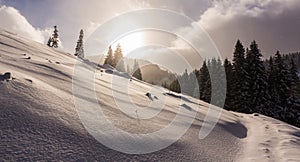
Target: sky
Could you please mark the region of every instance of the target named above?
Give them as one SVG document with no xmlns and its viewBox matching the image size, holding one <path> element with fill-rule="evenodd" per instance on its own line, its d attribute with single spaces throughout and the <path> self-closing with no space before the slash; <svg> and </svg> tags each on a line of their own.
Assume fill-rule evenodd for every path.
<svg viewBox="0 0 300 162">
<path fill-rule="evenodd" d="M 80 29 L 84 29 L 85 33 L 85 39 L 89 38 L 100 26 L 123 13 L 150 8 L 166 9 L 188 17 L 194 22 L 188 26 L 184 25 L 180 28 L 174 30 L 179 31 L 187 39 L 193 41 L 199 33 L 194 26 L 199 26 L 206 32 L 217 49 L 220 53 L 222 58 L 232 58 L 233 51 L 235 42 L 240 39 L 246 48 L 250 45 L 251 41 L 256 40 L 265 58 L 269 57 L 279 50 L 283 53 L 287 53 L 300 51 L 300 0 L 187 0 L 89 0 L 85 1 L 79 0 L 6 0 L 0 0 L 0 28 L 16 33 L 22 36 L 42 43 L 46 42 L 50 34 L 53 30 L 53 26 L 57 24 L 61 43 L 61 49 L 73 54 Z M 156 57 L 149 58 L 149 53 L 146 58 L 157 62 L 160 60 L 168 60 L 167 58 L 159 59 L 159 57 L 170 57 L 166 53 L 172 49 L 187 58 L 192 66 L 198 68 L 199 60 L 192 59 L 196 55 L 195 51 L 182 45 L 182 38 L 174 36 L 169 36 L 175 33 L 169 32 L 163 32 L 154 34 L 150 32 L 141 33 L 140 31 L 132 36 L 118 37 L 119 41 L 116 39 L 115 44 L 120 43 L 125 53 L 129 56 L 132 49 L 136 55 L 144 55 L 139 52 L 138 54 L 134 48 L 137 43 L 137 49 L 146 44 L 147 40 L 151 40 L 151 45 L 160 43 L 165 45 L 160 48 L 146 48 L 145 53 L 155 52 Z M 149 21 L 155 23 L 155 20 L 144 20 Z"/>
</svg>

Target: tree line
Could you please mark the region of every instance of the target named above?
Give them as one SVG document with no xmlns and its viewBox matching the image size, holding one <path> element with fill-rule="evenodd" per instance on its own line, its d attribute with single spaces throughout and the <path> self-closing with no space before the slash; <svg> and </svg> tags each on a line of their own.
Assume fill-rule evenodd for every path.
<svg viewBox="0 0 300 162">
<path fill-rule="evenodd" d="M 111 46 L 109 46 L 108 51 L 106 57 L 104 61 L 104 64 L 110 65 L 112 67 L 116 69 L 121 72 L 126 72 L 136 78 L 140 80 L 142 80 L 142 75 L 140 67 L 137 60 L 134 60 L 134 63 L 132 69 L 127 63 L 126 70 L 125 68 L 124 55 L 123 57 L 122 49 L 120 44 L 119 43 L 113 53 L 113 50 Z"/>
<path fill-rule="evenodd" d="M 169 85 L 164 84 L 163 86 L 175 92 L 181 92 L 200 99 L 207 102 L 210 102 L 212 97 L 211 95 L 212 89 L 218 93 L 215 94 L 225 97 L 225 101 L 224 108 L 228 110 L 245 113 L 258 113 L 275 118 L 300 127 L 300 112 L 299 87 L 299 78 L 297 74 L 297 66 L 294 60 L 294 55 L 283 55 L 278 51 L 267 60 L 263 60 L 261 52 L 255 40 L 251 43 L 249 48 L 245 48 L 240 40 L 237 40 L 235 47 L 232 62 L 226 58 L 223 63 L 219 58 L 213 58 L 208 60 L 204 60 L 201 68 L 190 73 L 187 72 L 187 70 Z M 213 83 L 210 81 L 215 80 L 210 78 L 214 76 L 219 76 L 218 78 L 225 78 L 227 83 L 226 88 L 226 95 L 217 91 L 225 87 L 223 87 L 217 83 Z M 211 104 L 219 106 L 223 106 L 217 101 Z M 211 75 L 210 76 L 210 72 L 215 74 Z M 196 79 L 191 76 L 195 75 Z"/>
</svg>

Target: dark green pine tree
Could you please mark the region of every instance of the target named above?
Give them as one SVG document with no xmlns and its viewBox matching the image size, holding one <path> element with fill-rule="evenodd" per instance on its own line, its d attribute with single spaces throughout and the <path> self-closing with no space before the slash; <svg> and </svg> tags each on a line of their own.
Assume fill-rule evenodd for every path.
<svg viewBox="0 0 300 162">
<path fill-rule="evenodd" d="M 246 62 L 247 60 L 247 81 L 246 81 L 249 86 L 247 93 L 249 97 L 248 98 L 248 105 L 247 103 L 248 108 L 245 113 L 254 113 L 252 112 L 265 113 L 263 112 L 266 106 L 268 93 L 267 92 L 267 77 L 265 67 L 263 62 L 261 58 L 262 56 L 257 44 L 254 40 L 250 45 L 250 49 L 247 53 Z"/>
<path fill-rule="evenodd" d="M 134 61 L 133 72 L 133 77 L 138 78 L 136 79 L 142 80 L 142 75 L 141 70 L 137 61 L 137 60 Z"/>
<path fill-rule="evenodd" d="M 277 90 L 278 96 L 278 100 L 277 98 L 278 103 L 277 104 L 284 108 L 285 107 L 287 106 L 288 99 L 290 95 L 290 89 L 288 77 L 289 73 L 288 72 L 287 66 L 281 54 L 277 51 L 274 58 L 275 69 L 276 77 L 274 81 L 276 85 L 275 85 Z"/>
<path fill-rule="evenodd" d="M 226 96 L 224 108 L 228 110 L 234 110 L 234 105 L 232 104 L 236 103 L 234 101 L 235 96 L 234 98 L 234 88 L 235 84 L 234 83 L 233 68 L 231 62 L 226 58 L 224 62 L 224 65 L 223 65 L 225 69 L 226 78 L 227 84 Z"/>
<path fill-rule="evenodd" d="M 290 115 L 288 116 L 292 117 L 292 121 L 291 118 L 289 119 L 292 123 L 293 124 L 299 127 L 300 127 L 300 103 L 297 99 L 299 96 L 298 92 L 299 93 L 300 91 L 298 85 L 299 87 L 300 82 L 299 78 L 297 74 L 298 73 L 296 65 L 293 58 L 291 58 L 290 62 L 289 71 L 290 94 L 290 96 L 288 100 L 288 107 L 290 108 L 290 112 L 294 115 Z"/>
<path fill-rule="evenodd" d="M 297 65 L 295 63 L 293 57 L 290 61 L 289 71 L 290 73 L 289 79 L 292 92 L 293 95 L 296 96 L 300 97 L 300 96 L 299 94 L 296 93 L 300 93 L 299 89 L 298 91 L 298 86 L 300 82 L 298 81 L 300 81 L 298 76 Z"/>
<path fill-rule="evenodd" d="M 108 52 L 106 58 L 104 62 L 104 64 L 107 64 L 113 66 L 113 62 L 114 58 L 113 52 L 111 46 L 109 46 Z"/>
<path fill-rule="evenodd" d="M 267 68 L 268 66 L 267 73 L 267 80 L 268 86 L 267 88 L 269 93 L 268 100 L 267 105 L 268 103 L 268 109 L 265 110 L 266 115 L 268 115 L 274 117 L 279 118 L 278 106 L 277 103 L 279 99 L 278 93 L 277 90 L 277 86 L 275 80 L 277 80 L 277 75 L 276 68 L 274 64 L 274 57 L 273 59 L 272 55 L 268 61 L 268 63 Z"/>
<path fill-rule="evenodd" d="M 204 61 L 202 66 L 200 70 L 199 84 L 200 94 L 200 99 L 206 102 L 210 102 L 211 98 L 211 83 L 210 76 L 208 68 L 206 61 Z M 207 61 L 209 65 L 210 65 L 210 61 Z"/>
<path fill-rule="evenodd" d="M 232 97 L 233 97 L 231 105 L 231 110 L 233 110 L 241 112 L 247 112 L 247 106 L 248 96 L 247 92 L 248 86 L 246 80 L 246 70 L 245 49 L 240 40 L 238 40 L 235 46 L 234 55 L 233 53 L 232 73 L 232 81 L 234 85 L 232 88 Z"/>
</svg>

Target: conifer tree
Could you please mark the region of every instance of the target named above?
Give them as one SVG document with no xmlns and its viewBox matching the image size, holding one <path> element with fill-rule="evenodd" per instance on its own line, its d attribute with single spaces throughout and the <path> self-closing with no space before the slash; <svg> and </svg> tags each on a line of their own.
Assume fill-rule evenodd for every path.
<svg viewBox="0 0 300 162">
<path fill-rule="evenodd" d="M 264 65 L 262 59 L 261 60 L 262 55 L 258 47 L 257 42 L 253 41 L 250 46 L 250 50 L 247 53 L 246 62 L 247 60 L 247 81 L 249 88 L 247 92 L 249 96 L 248 97 L 248 108 L 245 113 L 252 113 L 254 112 L 263 113 L 263 109 L 266 107 L 268 93 L 267 92 L 267 77 Z"/>
<path fill-rule="evenodd" d="M 118 70 L 124 72 L 125 70 L 125 65 L 123 60 L 123 56 L 122 49 L 120 45 L 121 44 L 118 44 L 114 53 L 113 66 Z"/>
<path fill-rule="evenodd" d="M 47 44 L 49 47 L 52 47 L 52 40 L 53 42 L 52 37 L 49 37 Z"/>
<path fill-rule="evenodd" d="M 175 79 L 169 86 L 169 88 L 170 90 L 175 92 L 180 93 L 181 91 L 180 85 L 178 79 Z"/>
<path fill-rule="evenodd" d="M 107 64 L 113 66 L 113 62 L 114 58 L 113 52 L 111 46 L 109 46 L 108 51 L 106 58 L 104 62 L 104 64 Z"/>
<path fill-rule="evenodd" d="M 53 38 L 52 47 L 57 48 L 58 48 L 58 41 L 59 43 L 58 34 L 57 26 L 54 26 L 54 31 L 52 37 L 53 35 L 52 40 Z"/>
<path fill-rule="evenodd" d="M 233 110 L 234 104 L 233 106 L 234 100 L 234 86 L 235 86 L 233 78 L 233 68 L 231 62 L 226 58 L 224 62 L 224 65 L 223 65 L 225 69 L 226 78 L 227 84 L 227 90 L 225 102 L 224 108 L 228 110 Z"/>
<path fill-rule="evenodd" d="M 80 58 L 84 58 L 84 52 L 83 45 L 83 41 L 84 33 L 82 28 L 80 31 L 80 33 L 79 38 L 77 42 L 76 48 L 75 49 L 75 53 L 74 55 L 79 57 Z"/>
<path fill-rule="evenodd" d="M 142 75 L 141 70 L 137 61 L 136 59 L 134 62 L 133 75 L 133 77 L 138 78 L 136 79 L 142 80 Z"/>
<path fill-rule="evenodd" d="M 54 26 L 54 31 L 51 37 L 49 37 L 47 44 L 50 48 L 51 47 L 58 48 L 58 44 L 59 40 L 58 37 L 58 33 L 57 26 Z"/>
<path fill-rule="evenodd" d="M 299 127 L 300 127 L 300 104 L 299 99 L 297 101 L 297 98 L 299 98 L 299 92 L 298 85 L 300 84 L 298 75 L 296 74 L 298 73 L 296 65 L 293 58 L 291 58 L 290 62 L 289 75 L 290 91 L 290 96 L 288 100 L 288 107 L 291 109 L 288 111 L 294 115 L 289 115 L 290 118 L 288 119 L 289 123 L 293 124 Z"/>
<path fill-rule="evenodd" d="M 278 100 L 277 98 L 278 103 L 276 103 L 282 107 L 285 107 L 287 104 L 288 99 L 290 95 L 288 94 L 290 93 L 289 82 L 288 78 L 287 78 L 289 74 L 288 71 L 287 66 L 281 54 L 277 51 L 274 58 L 275 70 L 276 77 L 274 78 L 274 82 L 277 90 L 278 96 Z"/>
<path fill-rule="evenodd" d="M 293 57 L 290 61 L 289 72 L 289 81 L 291 89 L 291 92 L 294 98 L 297 96 L 298 97 L 300 97 L 297 93 L 299 93 L 298 89 L 297 89 L 300 82 L 299 81 L 298 73 L 296 64 L 295 63 Z"/>
<path fill-rule="evenodd" d="M 206 102 L 210 102 L 211 96 L 211 83 L 208 67 L 206 61 L 204 61 L 202 66 L 200 70 L 200 78 L 199 82 L 200 90 L 200 99 Z M 210 65 L 210 61 L 208 61 L 208 65 Z"/>
<path fill-rule="evenodd" d="M 286 119 L 291 121 L 292 122 L 288 122 L 300 126 L 300 103 L 297 97 L 300 97 L 296 94 L 300 92 L 299 91 L 297 85 L 299 85 L 299 78 L 297 74 L 297 68 L 293 58 L 290 59 L 288 71 L 289 73 L 288 77 L 289 87 L 290 91 L 288 92 L 290 93 L 289 96 L 287 104 L 288 110 L 290 114 L 287 116 L 290 118 Z"/>
<path fill-rule="evenodd" d="M 235 46 L 235 51 L 234 49 L 232 68 L 233 72 L 232 81 L 235 86 L 233 87 L 232 92 L 233 92 L 232 97 L 233 97 L 232 110 L 236 110 L 242 112 L 247 109 L 247 96 L 248 98 L 247 91 L 246 74 L 246 70 L 245 49 L 240 40 L 238 40 Z"/>
</svg>

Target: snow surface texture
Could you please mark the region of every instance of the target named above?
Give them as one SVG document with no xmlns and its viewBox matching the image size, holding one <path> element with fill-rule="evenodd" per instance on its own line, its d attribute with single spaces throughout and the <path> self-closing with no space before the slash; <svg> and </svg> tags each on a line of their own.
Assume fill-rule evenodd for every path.
<svg viewBox="0 0 300 162">
<path fill-rule="evenodd" d="M 224 110 L 215 128 L 205 139 L 199 140 L 198 135 L 208 108 L 208 104 L 187 96 L 181 96 L 185 101 L 183 105 L 178 93 L 167 94 L 163 88 L 155 88 L 155 92 L 151 91 L 152 85 L 135 80 L 129 82 L 127 78 L 121 75 L 96 72 L 95 77 L 95 85 L 96 95 L 106 117 L 117 127 L 131 133 L 150 133 L 162 129 L 172 121 L 181 108 L 198 112 L 191 126 L 179 140 L 163 150 L 147 154 L 138 155 L 126 154 L 110 149 L 97 141 L 88 133 L 81 122 L 74 105 L 74 98 L 72 92 L 73 67 L 77 60 L 74 56 L 50 48 L 44 45 L 30 41 L 8 32 L 0 30 L 0 73 L 11 72 L 12 76 L 11 80 L 1 79 L 0 84 L 0 160 L 19 161 L 55 160 L 72 161 L 78 160 L 97 161 L 300 161 L 300 129 L 279 121 L 259 114 L 247 115 Z M 165 105 L 160 113 L 150 119 L 134 118 L 130 116 L 139 114 L 134 107 L 127 115 L 118 108 L 116 101 L 122 99 L 112 97 L 124 95 L 120 89 L 111 85 L 112 77 L 120 77 L 119 81 L 124 80 L 124 84 L 130 84 L 129 89 L 132 102 L 144 108 L 153 102 L 160 102 L 165 97 Z M 89 101 L 89 96 L 76 96 Z M 94 69 L 89 65 L 85 65 L 86 70 Z M 130 105 L 128 101 L 122 101 L 126 105 Z"/>
</svg>

